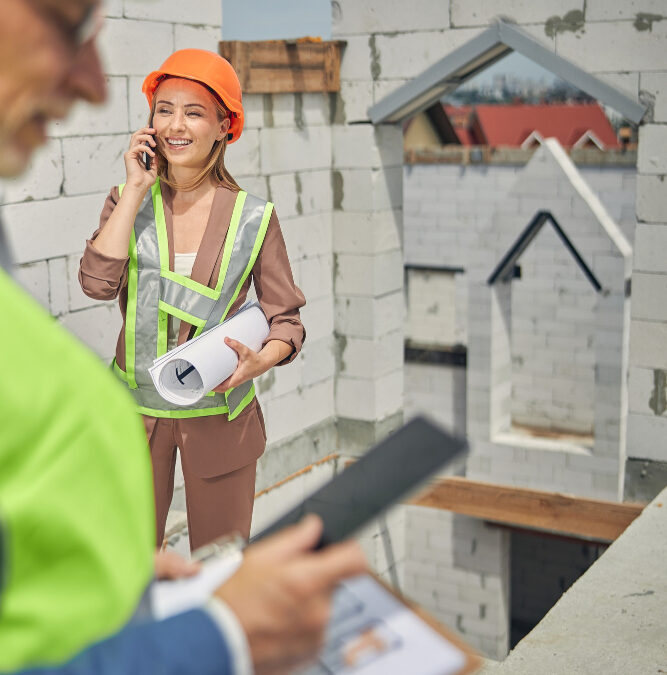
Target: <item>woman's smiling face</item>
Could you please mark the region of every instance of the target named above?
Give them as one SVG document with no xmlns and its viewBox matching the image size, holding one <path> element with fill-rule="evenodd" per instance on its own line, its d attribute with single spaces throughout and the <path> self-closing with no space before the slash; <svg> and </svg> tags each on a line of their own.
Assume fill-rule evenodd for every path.
<svg viewBox="0 0 667 675">
<path fill-rule="evenodd" d="M 210 92 L 200 84 L 190 80 L 170 77 L 161 83 L 155 93 L 156 104 L 152 125 L 156 130 L 156 138 L 159 149 L 171 165 L 194 169 L 201 169 L 206 165 L 214 143 L 223 139 L 227 133 L 230 123 L 229 118 L 219 119 L 215 100 Z"/>
</svg>

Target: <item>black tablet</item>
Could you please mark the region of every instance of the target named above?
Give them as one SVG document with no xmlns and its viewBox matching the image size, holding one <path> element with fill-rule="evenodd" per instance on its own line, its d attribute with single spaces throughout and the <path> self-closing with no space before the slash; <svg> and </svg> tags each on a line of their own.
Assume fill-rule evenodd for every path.
<svg viewBox="0 0 667 675">
<path fill-rule="evenodd" d="M 346 539 L 392 504 L 398 501 L 432 474 L 468 451 L 468 445 L 465 438 L 454 436 L 423 418 L 419 417 L 412 420 L 400 429 L 383 440 L 329 482 L 252 538 L 251 543 L 276 532 L 286 526 L 297 522 L 308 513 L 315 513 L 322 518 L 324 524 L 323 535 L 317 548 Z"/>
</svg>

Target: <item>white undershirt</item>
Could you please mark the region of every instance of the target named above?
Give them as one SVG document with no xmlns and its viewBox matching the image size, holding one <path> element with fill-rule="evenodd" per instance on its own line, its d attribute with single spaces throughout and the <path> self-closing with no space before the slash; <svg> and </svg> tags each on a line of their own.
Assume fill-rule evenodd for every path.
<svg viewBox="0 0 667 675">
<path fill-rule="evenodd" d="M 174 258 L 174 273 L 190 278 L 197 253 L 175 253 Z M 169 351 L 177 346 L 179 331 L 180 330 L 181 320 L 174 316 L 171 316 L 170 327 L 168 334 L 167 350 Z"/>
</svg>

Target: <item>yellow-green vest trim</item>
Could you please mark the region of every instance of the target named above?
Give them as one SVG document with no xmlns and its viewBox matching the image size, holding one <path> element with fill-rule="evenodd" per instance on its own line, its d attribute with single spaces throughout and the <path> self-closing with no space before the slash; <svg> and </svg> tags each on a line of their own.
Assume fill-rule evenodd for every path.
<svg viewBox="0 0 667 675">
<path fill-rule="evenodd" d="M 167 335 L 168 315 L 176 316 L 196 326 L 195 336 L 223 322 L 257 259 L 264 240 L 274 205 L 241 190 L 237 195 L 222 255 L 219 275 L 214 289 L 169 270 L 169 254 L 166 223 L 159 178 L 144 200 L 137 214 L 129 245 L 128 296 L 125 326 L 126 370 L 122 371 L 114 361 L 114 372 L 126 383 L 142 414 L 158 417 L 187 418 L 227 413 L 231 421 L 253 400 L 255 392 L 252 380 L 222 394 L 211 392 L 194 405 L 185 407 L 170 403 L 161 397 L 154 386 L 148 370 L 155 359 L 167 352 Z"/>
</svg>

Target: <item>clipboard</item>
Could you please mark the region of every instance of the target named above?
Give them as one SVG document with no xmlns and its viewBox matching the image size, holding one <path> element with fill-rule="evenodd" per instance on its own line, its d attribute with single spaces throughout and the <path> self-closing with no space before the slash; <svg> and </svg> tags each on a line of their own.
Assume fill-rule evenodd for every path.
<svg viewBox="0 0 667 675">
<path fill-rule="evenodd" d="M 381 441 L 330 481 L 263 530 L 251 538 L 250 543 L 257 541 L 301 520 L 306 514 L 313 513 L 319 515 L 323 522 L 323 533 L 317 548 L 346 539 L 422 483 L 433 473 L 465 455 L 469 448 L 465 438 L 453 435 L 437 426 L 423 417 L 416 417 L 404 426 Z"/>
<path fill-rule="evenodd" d="M 296 672 L 295 675 L 419 675 L 470 675 L 481 667 L 483 659 L 457 636 L 421 608 L 397 593 L 372 572 L 359 577 L 342 582 L 334 594 L 332 616 L 328 625 L 324 644 L 316 662 Z"/>
</svg>

